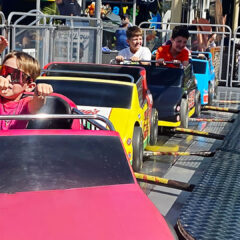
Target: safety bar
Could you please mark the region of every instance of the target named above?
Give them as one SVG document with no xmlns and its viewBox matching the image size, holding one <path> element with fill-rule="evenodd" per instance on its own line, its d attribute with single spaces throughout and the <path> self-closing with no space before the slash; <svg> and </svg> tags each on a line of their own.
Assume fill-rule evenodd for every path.
<svg viewBox="0 0 240 240">
<path fill-rule="evenodd" d="M 82 125 L 83 123 L 84 127 L 88 128 L 89 127 L 93 130 L 91 126 L 94 126 L 96 130 L 96 128 L 97 128 L 101 130 L 109 130 L 94 120 L 92 119 L 87 119 L 86 121 L 90 123 L 92 125 L 90 126 L 89 126 L 82 121 Z M 115 131 L 115 129 L 113 125 L 110 120 L 105 117 L 101 115 L 97 115 L 95 116 L 99 116 L 102 118 L 97 120 L 100 120 L 106 123 L 106 124 L 109 128 L 111 131 Z M 76 113 L 82 116 L 87 115 L 85 114 L 76 108 L 73 108 L 73 113 Z"/>
<path fill-rule="evenodd" d="M 42 72 L 55 73 L 79 73 L 83 75 L 87 76 L 89 75 L 98 77 L 99 76 L 104 76 L 121 77 L 125 77 L 129 78 L 131 83 L 134 83 L 134 79 L 133 76 L 132 76 L 128 74 L 114 73 L 98 72 L 81 71 L 69 70 L 54 70 L 42 69 Z"/>
<path fill-rule="evenodd" d="M 159 62 L 156 60 L 141 60 L 133 61 L 130 59 L 124 59 L 124 61 L 129 62 L 138 62 L 138 63 L 142 62 L 157 63 Z M 179 63 L 174 63 L 174 61 L 164 61 L 165 64 L 172 64 L 179 65 L 179 68 L 183 68 L 183 65 L 181 63 L 177 64 Z M 113 59 L 110 61 L 110 63 L 115 61 L 113 60 L 117 61 L 114 59 Z M 122 62 L 121 63 L 121 64 L 125 64 L 126 63 Z M 163 64 L 162 64 L 163 66 L 165 65 Z M 127 65 L 127 62 L 126 64 Z"/>
<path fill-rule="evenodd" d="M 94 119 L 99 120 L 105 123 L 111 131 L 115 131 L 115 129 L 111 122 L 108 119 L 101 115 L 96 114 L 92 115 L 81 115 L 82 113 L 78 110 L 74 108 L 74 112 L 78 114 L 33 114 L 13 115 L 2 115 L 0 116 L 0 120 L 25 120 L 50 119 L 80 119 L 89 120 Z M 102 130 L 108 130 L 108 129 L 94 121 L 91 121 L 92 124 L 97 125 L 95 126 Z"/>
<path fill-rule="evenodd" d="M 207 60 L 211 58 L 211 53 L 209 52 L 203 52 L 195 51 L 191 51 L 191 57 L 197 58 L 196 57 L 200 59 Z"/>
</svg>

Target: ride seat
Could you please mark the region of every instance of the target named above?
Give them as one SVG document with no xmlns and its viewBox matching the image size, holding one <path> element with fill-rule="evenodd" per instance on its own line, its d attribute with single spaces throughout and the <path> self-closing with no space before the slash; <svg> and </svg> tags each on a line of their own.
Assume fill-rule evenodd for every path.
<svg viewBox="0 0 240 240">
<path fill-rule="evenodd" d="M 64 100 L 61 98 L 57 96 L 47 96 L 46 98 L 46 102 L 43 106 L 38 112 L 38 114 L 71 114 L 72 112 L 71 106 Z M 72 127 L 72 119 L 37 119 L 35 120 L 30 120 L 28 124 L 27 129 L 71 129 Z"/>
</svg>

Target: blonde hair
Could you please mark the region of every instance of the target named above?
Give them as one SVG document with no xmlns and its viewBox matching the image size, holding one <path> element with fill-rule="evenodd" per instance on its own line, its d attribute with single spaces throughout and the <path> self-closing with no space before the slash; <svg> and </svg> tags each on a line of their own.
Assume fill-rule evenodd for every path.
<svg viewBox="0 0 240 240">
<path fill-rule="evenodd" d="M 13 51 L 6 55 L 2 63 L 3 66 L 8 59 L 12 58 L 16 58 L 17 65 L 19 70 L 20 70 L 27 74 L 35 81 L 35 80 L 40 74 L 40 65 L 38 61 L 30 55 L 24 52 Z"/>
</svg>

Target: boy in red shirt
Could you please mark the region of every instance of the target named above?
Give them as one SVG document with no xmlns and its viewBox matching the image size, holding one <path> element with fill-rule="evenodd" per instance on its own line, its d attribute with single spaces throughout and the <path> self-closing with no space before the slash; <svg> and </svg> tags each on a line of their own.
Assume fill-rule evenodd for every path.
<svg viewBox="0 0 240 240">
<path fill-rule="evenodd" d="M 171 43 L 168 45 L 163 46 L 159 47 L 156 53 L 156 58 L 157 62 L 156 65 L 158 66 L 162 64 L 167 66 L 170 67 L 176 67 L 180 65 L 178 64 L 182 64 L 185 68 L 189 63 L 189 52 L 186 48 L 186 45 L 189 37 L 189 33 L 187 27 L 185 26 L 176 26 L 173 30 L 172 32 Z M 164 63 L 167 61 L 171 61 L 174 63 L 172 64 L 168 64 Z"/>
</svg>

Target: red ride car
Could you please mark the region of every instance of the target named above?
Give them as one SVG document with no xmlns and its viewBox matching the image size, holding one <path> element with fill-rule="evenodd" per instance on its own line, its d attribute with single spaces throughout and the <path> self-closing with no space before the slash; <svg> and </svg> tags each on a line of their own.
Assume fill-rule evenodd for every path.
<svg viewBox="0 0 240 240">
<path fill-rule="evenodd" d="M 8 130 L 0 132 L 0 149 L 1 153 L 0 164 L 0 240 L 78 240 L 111 240 L 131 240 L 135 239 L 142 240 L 174 239 L 174 235 L 166 222 L 157 209 L 140 188 L 135 178 L 126 156 L 119 134 L 114 131 L 98 130 L 50 129 L 26 129 L 22 130 Z"/>
</svg>

